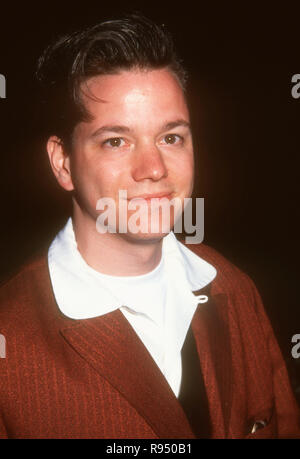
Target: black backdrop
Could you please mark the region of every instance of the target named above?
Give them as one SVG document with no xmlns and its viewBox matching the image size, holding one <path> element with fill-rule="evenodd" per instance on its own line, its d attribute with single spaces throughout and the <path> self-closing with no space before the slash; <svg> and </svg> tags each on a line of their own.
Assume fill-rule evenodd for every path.
<svg viewBox="0 0 300 459">
<path fill-rule="evenodd" d="M 272 2 L 257 3 L 199 2 L 197 7 L 190 2 L 155 2 L 144 4 L 140 2 L 110 2 L 111 6 L 98 2 L 52 2 L 36 4 L 1 4 L 0 35 L 0 71 L 7 79 L 7 98 L 0 100 L 0 200 L 1 204 L 0 277 L 4 278 L 40 248 L 46 246 L 64 222 L 69 211 L 68 195 L 60 191 L 52 178 L 38 128 L 38 113 L 33 110 L 34 91 L 33 76 L 36 60 L 46 44 L 58 34 L 137 9 L 153 19 L 166 24 L 173 34 L 179 51 L 191 73 L 190 90 L 197 160 L 197 196 L 205 198 L 205 242 L 218 250 L 252 277 L 260 291 L 290 372 L 294 388 L 300 399 L 300 359 L 293 359 L 291 353 L 293 335 L 300 332 L 299 293 L 298 190 L 300 138 L 299 134 L 300 110 L 300 99 L 292 99 L 292 74 L 300 73 L 299 30 L 300 7 L 292 3 Z"/>
</svg>

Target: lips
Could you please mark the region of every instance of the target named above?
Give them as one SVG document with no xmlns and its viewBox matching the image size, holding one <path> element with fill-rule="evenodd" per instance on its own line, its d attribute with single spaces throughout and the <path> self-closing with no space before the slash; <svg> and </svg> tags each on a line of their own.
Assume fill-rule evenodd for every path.
<svg viewBox="0 0 300 459">
<path fill-rule="evenodd" d="M 166 192 L 155 193 L 151 194 L 144 194 L 136 196 L 130 197 L 132 198 L 128 198 L 129 201 L 134 200 L 139 200 L 143 199 L 144 200 L 149 201 L 152 199 L 159 199 L 166 198 L 170 200 L 172 197 L 173 193 L 171 192 L 166 191 Z"/>
</svg>

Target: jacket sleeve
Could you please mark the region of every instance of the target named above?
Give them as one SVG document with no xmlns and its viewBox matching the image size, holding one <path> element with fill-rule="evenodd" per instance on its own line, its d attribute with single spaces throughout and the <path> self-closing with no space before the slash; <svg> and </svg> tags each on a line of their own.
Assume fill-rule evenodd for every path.
<svg viewBox="0 0 300 459">
<path fill-rule="evenodd" d="M 269 320 L 263 306 L 261 298 L 253 282 L 250 280 L 251 284 L 257 313 L 259 322 L 263 330 L 267 343 L 273 371 L 273 386 L 275 406 L 277 419 L 278 437 L 281 438 L 300 438 L 300 411 L 292 390 L 286 366 L 280 349 Z"/>
<path fill-rule="evenodd" d="M 7 431 L 5 426 L 3 418 L 1 412 L 0 413 L 0 439 L 7 439 L 8 437 Z"/>
</svg>

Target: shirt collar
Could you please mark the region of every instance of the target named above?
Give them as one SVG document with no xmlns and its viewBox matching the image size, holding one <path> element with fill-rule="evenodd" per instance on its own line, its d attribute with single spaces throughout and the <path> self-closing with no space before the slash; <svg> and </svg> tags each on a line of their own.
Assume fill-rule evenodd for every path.
<svg viewBox="0 0 300 459">
<path fill-rule="evenodd" d="M 55 238 L 49 248 L 48 257 L 49 271 L 55 298 L 59 308 L 64 315 L 73 319 L 85 319 L 100 316 L 119 308 L 123 305 L 106 286 L 100 274 L 87 264 L 78 251 L 71 218 L 69 218 L 68 222 Z M 184 274 L 183 283 L 189 291 L 201 289 L 211 282 L 216 276 L 216 269 L 177 240 L 172 231 L 163 239 L 163 255 L 169 267 L 181 265 L 180 271 Z"/>
</svg>

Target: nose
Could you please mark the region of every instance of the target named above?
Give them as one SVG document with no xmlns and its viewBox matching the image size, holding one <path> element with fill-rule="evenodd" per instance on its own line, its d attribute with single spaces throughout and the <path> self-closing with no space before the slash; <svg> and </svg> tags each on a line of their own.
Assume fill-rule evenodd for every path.
<svg viewBox="0 0 300 459">
<path fill-rule="evenodd" d="M 153 181 L 158 181 L 168 175 L 167 168 L 161 153 L 159 149 L 155 146 L 151 147 L 148 146 L 137 152 L 133 160 L 132 175 L 135 181 L 140 181 L 144 180 L 149 179 Z"/>
</svg>

